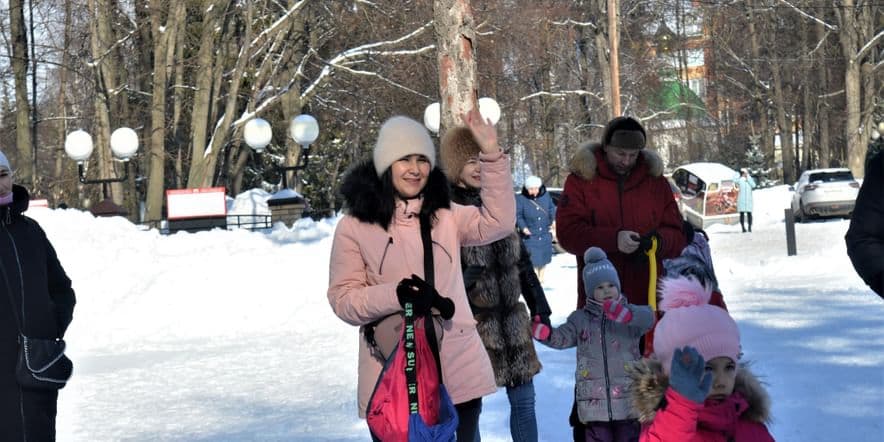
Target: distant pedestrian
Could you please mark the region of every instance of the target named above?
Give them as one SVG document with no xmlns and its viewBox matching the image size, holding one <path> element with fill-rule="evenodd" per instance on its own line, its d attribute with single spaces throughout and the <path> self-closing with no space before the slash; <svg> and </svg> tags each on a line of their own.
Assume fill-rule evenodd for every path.
<svg viewBox="0 0 884 442">
<path fill-rule="evenodd" d="M 545 266 L 551 262 L 553 252 L 552 243 L 553 236 L 551 230 L 556 218 L 556 207 L 542 182 L 538 176 L 530 176 L 525 181 L 521 194 L 516 197 L 517 211 L 516 225 L 531 255 L 531 259 L 539 280 L 543 283 Z"/>
<path fill-rule="evenodd" d="M 752 225 L 753 219 L 752 215 L 753 207 L 753 189 L 757 186 L 754 180 L 749 174 L 747 168 L 742 168 L 740 172 L 740 176 L 738 180 L 738 188 L 739 190 L 737 204 L 737 209 L 740 215 L 740 220 L 742 232 L 747 232 L 747 223 L 748 225 L 748 232 L 752 232 Z M 749 222 L 745 223 L 744 218 Z"/>
</svg>

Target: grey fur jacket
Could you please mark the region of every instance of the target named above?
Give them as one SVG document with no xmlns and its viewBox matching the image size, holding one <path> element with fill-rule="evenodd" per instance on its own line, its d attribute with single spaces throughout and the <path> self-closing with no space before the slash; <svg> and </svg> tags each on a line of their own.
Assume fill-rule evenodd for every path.
<svg viewBox="0 0 884 442">
<path fill-rule="evenodd" d="M 549 347 L 559 349 L 577 347 L 577 366 L 575 375 L 578 418 L 582 423 L 630 419 L 637 418 L 632 406 L 629 391 L 631 380 L 625 366 L 640 359 L 639 342 L 642 337 L 653 325 L 653 314 L 649 306 L 643 305 L 625 304 L 634 317 L 627 325 L 607 319 L 598 303 L 588 302 L 584 308 L 574 311 L 563 325 L 552 329 L 549 339 L 542 342 Z M 627 302 L 624 295 L 621 302 Z"/>
<path fill-rule="evenodd" d="M 531 317 L 538 315 L 548 321 L 550 309 L 541 286 L 534 272 L 529 253 L 518 234 L 514 232 L 507 237 L 487 245 L 462 248 L 461 259 L 468 299 L 477 323 L 477 329 L 491 361 L 498 386 L 517 386 L 529 381 L 541 370 L 541 364 L 537 356 L 531 334 Z M 481 205 L 477 191 L 453 186 L 452 191 L 452 201 L 466 205 Z M 528 306 L 520 301 L 523 296 Z"/>
</svg>

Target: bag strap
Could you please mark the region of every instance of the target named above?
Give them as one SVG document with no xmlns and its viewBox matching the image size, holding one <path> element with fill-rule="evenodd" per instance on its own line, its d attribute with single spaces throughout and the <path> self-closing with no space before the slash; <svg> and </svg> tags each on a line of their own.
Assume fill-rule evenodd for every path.
<svg viewBox="0 0 884 442">
<path fill-rule="evenodd" d="M 422 215 L 420 218 L 420 226 L 424 255 L 424 279 L 430 286 L 435 287 L 434 280 L 434 271 L 433 248 L 431 234 L 432 223 L 429 215 Z M 439 382 L 442 383 L 442 376 L 440 354 L 438 346 L 438 342 L 435 330 L 435 323 L 432 314 L 428 313 L 425 318 L 424 326 L 428 342 L 435 358 Z"/>
<path fill-rule="evenodd" d="M 404 307 L 405 312 L 404 319 L 404 345 L 406 356 L 406 365 L 405 370 L 409 403 L 409 413 L 414 414 L 419 413 L 419 401 L 417 383 L 417 374 L 415 336 L 415 321 L 414 312 L 411 303 L 407 303 Z M 430 286 L 434 286 L 434 272 L 433 253 L 431 233 L 431 224 L 429 216 L 421 215 L 419 219 L 424 256 L 424 279 Z M 442 382 L 442 375 L 438 344 L 436 340 L 435 323 L 431 313 L 423 315 L 424 323 L 424 328 L 429 345 L 435 359 L 438 378 L 440 385 Z"/>
</svg>

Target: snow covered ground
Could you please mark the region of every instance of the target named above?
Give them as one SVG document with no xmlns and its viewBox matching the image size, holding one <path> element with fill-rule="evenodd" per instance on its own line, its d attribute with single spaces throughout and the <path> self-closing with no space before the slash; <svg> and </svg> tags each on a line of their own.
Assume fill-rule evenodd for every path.
<svg viewBox="0 0 884 442">
<path fill-rule="evenodd" d="M 162 236 L 155 231 L 143 231 L 121 219 L 98 219 L 77 210 L 32 209 L 29 214 L 40 222 L 49 235 L 77 290 L 78 303 L 68 335 L 69 353 L 76 365 L 73 379 L 60 395 L 58 423 L 59 441 L 166 440 L 247 440 L 368 441 L 366 425 L 356 417 L 355 392 L 357 331 L 333 316 L 326 299 L 328 257 L 335 220 L 303 221 L 291 229 L 280 227 L 268 232 L 218 231 Z M 709 229 L 716 269 L 727 304 L 741 328 L 745 358 L 755 361 L 754 370 L 766 380 L 773 400 L 773 434 L 780 441 L 884 441 L 884 303 L 862 283 L 848 263 L 843 238 L 849 221 L 833 220 L 797 225 L 798 256 L 787 257 L 782 213 L 790 198 L 785 186 L 755 192 L 755 223 L 752 234 L 741 234 L 738 226 L 715 226 Z M 574 353 L 537 346 L 545 370 L 536 377 L 538 421 L 543 441 L 569 441 L 568 415 L 573 385 Z M 554 311 L 552 323 L 562 323 L 575 304 L 576 270 L 573 255 L 557 255 L 547 272 L 545 290 Z M 508 404 L 503 391 L 485 398 L 481 420 L 483 441 L 508 441 Z"/>
</svg>

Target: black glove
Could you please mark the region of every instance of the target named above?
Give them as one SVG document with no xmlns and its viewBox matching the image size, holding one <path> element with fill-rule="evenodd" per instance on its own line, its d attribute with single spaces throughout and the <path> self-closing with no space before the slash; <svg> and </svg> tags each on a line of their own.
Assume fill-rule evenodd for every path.
<svg viewBox="0 0 884 442">
<path fill-rule="evenodd" d="M 652 248 L 653 244 L 653 239 L 655 238 L 657 239 L 658 247 L 659 249 L 660 239 L 656 232 L 653 231 L 649 233 L 640 237 L 639 240 L 639 247 L 637 251 L 640 251 L 642 255 L 643 255 Z"/>
<path fill-rule="evenodd" d="M 484 266 L 478 265 L 470 265 L 463 269 L 463 275 L 464 285 L 467 291 L 471 290 L 475 285 L 478 280 L 484 271 Z"/>
<path fill-rule="evenodd" d="M 411 303 L 415 316 L 423 316 L 429 313 L 431 308 L 436 308 L 444 319 L 452 319 L 455 309 L 454 303 L 450 299 L 443 297 L 430 285 L 425 281 L 416 275 L 412 274 L 411 278 L 402 279 L 396 288 L 397 296 L 400 304 L 404 309 L 406 303 Z"/>
</svg>

